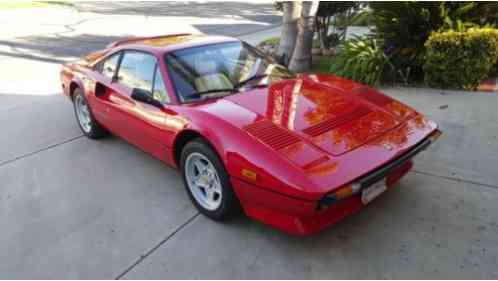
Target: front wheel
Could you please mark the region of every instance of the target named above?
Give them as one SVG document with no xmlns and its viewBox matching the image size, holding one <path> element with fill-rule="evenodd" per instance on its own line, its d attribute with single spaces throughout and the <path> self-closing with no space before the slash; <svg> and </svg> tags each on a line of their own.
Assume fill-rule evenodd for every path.
<svg viewBox="0 0 498 281">
<path fill-rule="evenodd" d="M 197 139 L 186 144 L 182 152 L 181 159 L 181 167 L 183 179 L 188 193 L 191 200 L 198 210 L 205 215 L 214 220 L 223 220 L 237 213 L 239 209 L 238 201 L 232 189 L 228 175 L 221 160 L 211 146 L 201 139 Z"/>
</svg>

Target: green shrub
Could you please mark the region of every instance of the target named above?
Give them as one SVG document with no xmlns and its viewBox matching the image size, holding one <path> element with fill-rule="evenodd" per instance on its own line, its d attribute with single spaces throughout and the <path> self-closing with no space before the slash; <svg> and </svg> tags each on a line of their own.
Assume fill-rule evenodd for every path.
<svg viewBox="0 0 498 281">
<path fill-rule="evenodd" d="M 373 14 L 371 10 L 363 10 L 353 17 L 349 23 L 350 26 L 365 26 L 363 27 L 369 26 L 372 24 Z"/>
<path fill-rule="evenodd" d="M 266 39 L 258 44 L 259 45 L 263 45 L 278 46 L 278 45 L 280 41 L 280 37 L 272 37 L 267 39 Z"/>
<path fill-rule="evenodd" d="M 362 4 L 363 3 L 352 1 L 320 1 L 318 9 L 315 18 L 315 28 L 321 48 L 326 49 L 336 45 L 336 41 L 332 41 L 336 36 L 341 42 L 345 37 L 347 27 L 351 18 Z M 329 34 L 335 35 L 335 36 L 331 38 Z"/>
<path fill-rule="evenodd" d="M 255 46 L 261 49 L 274 49 L 276 52 L 276 49 L 278 49 L 280 42 L 280 37 L 273 37 L 266 39 L 258 44 L 259 45 Z M 312 44 L 313 48 L 319 48 L 320 46 L 320 42 L 316 39 L 314 39 Z"/>
<path fill-rule="evenodd" d="M 426 53 L 424 65 L 425 81 L 429 86 L 471 89 L 476 88 L 482 80 L 486 78 L 493 71 L 498 59 L 498 29 L 488 28 L 471 28 L 466 31 L 460 32 L 455 31 L 437 32 L 433 32 L 425 44 L 426 49 Z"/>
<path fill-rule="evenodd" d="M 343 77 L 374 86 L 378 85 L 385 70 L 386 65 L 388 65 L 389 61 L 388 57 L 385 55 L 381 45 L 377 41 L 372 38 L 366 37 L 357 37 L 341 43 L 338 47 L 338 52 L 331 65 L 330 72 Z"/>
<path fill-rule="evenodd" d="M 397 69 L 404 69 L 411 68 L 412 76 L 422 79 L 423 75 L 422 69 L 424 62 L 424 57 L 425 51 L 424 44 L 432 32 L 443 29 L 454 28 L 455 23 L 460 22 L 464 25 L 474 24 L 480 26 L 488 24 L 491 25 L 496 25 L 498 20 L 498 3 L 494 2 L 470 2 L 466 1 L 462 2 L 440 1 L 430 2 L 422 1 L 381 2 L 371 2 L 369 4 L 373 11 L 373 20 L 375 33 L 379 38 L 383 39 L 388 50 L 391 60 Z"/>
</svg>

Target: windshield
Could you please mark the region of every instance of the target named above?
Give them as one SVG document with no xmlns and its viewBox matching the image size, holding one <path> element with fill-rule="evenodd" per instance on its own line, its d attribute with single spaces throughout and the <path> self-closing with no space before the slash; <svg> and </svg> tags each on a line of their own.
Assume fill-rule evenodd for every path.
<svg viewBox="0 0 498 281">
<path fill-rule="evenodd" d="M 277 79 L 286 79 L 294 76 L 284 67 L 279 65 L 256 49 L 243 42 L 231 42 L 191 48 L 175 51 L 167 54 L 165 58 L 166 63 L 172 82 L 180 101 L 187 102 L 228 95 L 237 92 L 240 88 L 247 87 L 255 87 L 266 85 Z"/>
</svg>

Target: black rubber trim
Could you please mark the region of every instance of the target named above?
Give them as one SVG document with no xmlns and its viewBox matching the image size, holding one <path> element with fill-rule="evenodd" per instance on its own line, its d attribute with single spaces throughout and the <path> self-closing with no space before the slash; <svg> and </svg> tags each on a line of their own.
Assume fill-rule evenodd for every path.
<svg viewBox="0 0 498 281">
<path fill-rule="evenodd" d="M 360 183 L 361 185 L 360 191 L 363 189 L 368 187 L 384 178 L 390 174 L 394 170 L 400 167 L 415 156 L 417 154 L 426 149 L 432 142 L 432 141 L 429 137 L 414 146 L 410 150 L 393 160 L 362 177 L 352 182 Z M 337 201 L 332 197 L 333 193 L 332 194 L 328 194 L 322 198 L 319 202 L 318 209 L 321 206 L 329 206 Z"/>
<path fill-rule="evenodd" d="M 431 143 L 431 139 L 426 139 L 420 143 L 404 154 L 381 167 L 377 169 L 365 176 L 356 181 L 361 183 L 361 187 L 364 188 L 370 186 L 385 177 L 391 172 L 396 169 L 400 167 L 412 158 L 417 154 L 426 149 Z"/>
</svg>

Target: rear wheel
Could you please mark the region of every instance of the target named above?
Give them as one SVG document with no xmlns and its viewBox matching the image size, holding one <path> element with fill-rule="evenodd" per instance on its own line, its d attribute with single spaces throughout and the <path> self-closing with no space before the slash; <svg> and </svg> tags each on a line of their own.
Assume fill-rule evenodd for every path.
<svg viewBox="0 0 498 281">
<path fill-rule="evenodd" d="M 92 114 L 89 106 L 83 92 L 79 88 L 75 88 L 73 96 L 73 102 L 75 114 L 78 124 L 84 135 L 90 138 L 95 139 L 101 138 L 107 135 L 107 131 L 95 120 Z"/>
<path fill-rule="evenodd" d="M 197 139 L 186 144 L 182 152 L 181 159 L 181 167 L 183 179 L 190 198 L 193 203 L 200 212 L 212 219 L 217 220 L 223 220 L 235 214 L 239 211 L 239 207 L 237 199 L 234 193 L 227 173 L 222 162 L 215 151 L 211 147 L 211 146 L 201 139 Z"/>
</svg>

